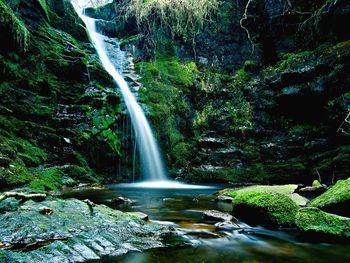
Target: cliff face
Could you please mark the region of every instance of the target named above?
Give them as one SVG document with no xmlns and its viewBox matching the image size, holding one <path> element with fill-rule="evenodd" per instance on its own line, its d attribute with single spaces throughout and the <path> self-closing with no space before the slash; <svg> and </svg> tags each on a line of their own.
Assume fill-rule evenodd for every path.
<svg viewBox="0 0 350 263">
<path fill-rule="evenodd" d="M 348 169 L 346 164 L 349 157 L 349 124 L 345 120 L 349 113 L 349 32 L 344 31 L 341 26 L 350 21 L 350 9 L 348 1 L 287 1 L 277 0 L 255 1 L 226 1 L 222 0 L 217 10 L 192 42 L 177 36 L 171 38 L 168 31 L 160 27 L 153 36 L 153 46 L 147 46 L 148 41 L 144 29 L 130 26 L 127 20 L 125 28 L 116 18 L 116 36 L 125 38 L 125 49 L 132 51 L 139 61 L 137 65 L 145 88 L 141 92 L 143 100 L 149 107 L 152 120 L 173 174 L 191 180 L 227 180 L 237 182 L 309 182 L 319 177 L 325 182 L 347 177 Z M 106 19 L 107 9 L 89 10 L 94 16 Z M 111 6 L 122 14 L 120 6 L 124 1 L 115 1 Z"/>
<path fill-rule="evenodd" d="M 0 14 L 2 38 L 0 45 L 0 168 L 0 184 L 2 188 L 8 188 L 25 185 L 42 189 L 56 189 L 64 185 L 73 185 L 79 182 L 94 182 L 102 179 L 101 175 L 112 175 L 116 170 L 116 161 L 119 157 L 119 139 L 117 128 L 120 109 L 119 98 L 108 75 L 102 68 L 90 44 L 82 23 L 78 18 L 70 2 L 63 1 L 20 0 L 22 1 L 0 1 Z"/>
<path fill-rule="evenodd" d="M 186 39 L 159 26 L 150 36 L 144 27 L 137 27 L 133 17 L 123 21 L 123 9 L 128 1 L 118 0 L 104 7 L 86 10 L 89 15 L 102 19 L 97 26 L 108 35 L 124 39 L 120 45 L 134 55 L 143 86 L 139 93 L 140 100 L 148 106 L 149 116 L 161 145 L 171 174 L 187 180 L 249 182 L 309 182 L 319 177 L 325 182 L 347 177 L 347 162 L 350 156 L 348 115 L 350 102 L 349 33 L 339 25 L 349 24 L 350 8 L 348 1 L 299 1 L 295 0 L 235 1 L 221 0 L 216 12 L 212 13 L 194 39 Z M 69 1 L 42 1 L 37 0 L 5 1 L 0 2 L 0 29 L 4 37 L 0 44 L 0 181 L 3 188 L 27 185 L 37 188 L 56 189 L 64 185 L 71 185 L 81 182 L 107 181 L 116 176 L 118 160 L 125 160 L 129 151 L 122 135 L 126 119 L 121 110 L 120 100 L 109 77 L 101 67 L 84 30 Z"/>
</svg>

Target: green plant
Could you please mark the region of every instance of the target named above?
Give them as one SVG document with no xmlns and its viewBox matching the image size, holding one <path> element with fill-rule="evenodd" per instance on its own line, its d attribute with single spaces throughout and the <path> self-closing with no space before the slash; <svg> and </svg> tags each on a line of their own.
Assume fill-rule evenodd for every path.
<svg viewBox="0 0 350 263">
<path fill-rule="evenodd" d="M 30 33 L 23 22 L 21 21 L 7 5 L 3 0 L 0 0 L 0 24 L 11 31 L 12 35 L 14 41 L 22 51 L 27 51 L 29 47 L 30 39 Z"/>
<path fill-rule="evenodd" d="M 173 1 L 165 0 L 132 0 L 125 6 L 125 14 L 127 18 L 135 17 L 138 26 L 146 26 L 151 33 L 158 27 L 169 29 L 172 36 L 178 35 L 192 39 L 202 27 L 205 21 L 218 6 L 218 0 L 171 0 Z"/>
</svg>

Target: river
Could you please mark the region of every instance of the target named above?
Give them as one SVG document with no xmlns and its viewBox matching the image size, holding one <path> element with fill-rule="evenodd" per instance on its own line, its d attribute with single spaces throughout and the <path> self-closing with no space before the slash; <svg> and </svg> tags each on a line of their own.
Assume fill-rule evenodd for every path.
<svg viewBox="0 0 350 263">
<path fill-rule="evenodd" d="M 327 262 L 350 262 L 350 244 L 307 243 L 299 239 L 296 232 L 274 231 L 257 226 L 248 226 L 242 222 L 238 222 L 246 230 L 216 231 L 214 225 L 206 223 L 202 220 L 202 211 L 210 209 L 224 210 L 228 211 L 232 208 L 230 204 L 215 201 L 215 192 L 226 187 L 225 185 L 209 185 L 211 188 L 183 189 L 159 189 L 132 187 L 132 185 L 122 184 L 108 185 L 105 189 L 91 189 L 70 191 L 63 194 L 65 198 L 73 197 L 81 199 L 88 198 L 97 204 L 104 204 L 123 211 L 140 211 L 149 215 L 150 220 L 157 221 L 162 221 L 169 224 L 174 224 L 188 239 L 192 245 L 186 246 L 151 250 L 143 252 L 134 252 L 118 257 L 107 257 L 101 260 L 90 262 L 100 263 L 123 262 L 127 263 L 184 262 L 298 262 L 302 263 Z M 136 202 L 130 205 L 118 205 L 111 203 L 112 199 L 121 196 L 126 197 Z"/>
</svg>

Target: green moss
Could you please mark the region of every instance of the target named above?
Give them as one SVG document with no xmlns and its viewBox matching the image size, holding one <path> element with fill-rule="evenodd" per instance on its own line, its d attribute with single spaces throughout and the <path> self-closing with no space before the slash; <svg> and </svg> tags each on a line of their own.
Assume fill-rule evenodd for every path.
<svg viewBox="0 0 350 263">
<path fill-rule="evenodd" d="M 283 194 L 278 193 L 266 192 L 248 192 L 240 192 L 234 195 L 233 204 L 233 208 L 234 214 L 247 220 L 256 223 L 260 223 L 263 225 L 271 227 L 286 226 L 294 226 L 295 217 L 297 212 L 299 208 L 290 198 Z"/>
<path fill-rule="evenodd" d="M 339 237 L 343 237 L 350 238 L 350 218 L 343 217 L 323 212 L 317 208 L 311 207 L 307 208 L 303 208 L 299 210 L 296 216 L 296 225 L 301 231 L 314 233 L 315 234 L 319 234 L 332 236 Z"/>
<path fill-rule="evenodd" d="M 158 138 L 166 152 L 166 158 L 168 163 L 183 166 L 186 161 L 184 157 L 188 155 L 187 151 L 191 148 L 191 142 L 186 139 L 192 135 L 187 133 L 189 129 L 188 124 L 191 123 L 191 110 L 189 101 L 189 97 L 198 76 L 198 70 L 193 62 L 187 63 L 183 63 L 173 58 L 160 58 L 152 62 L 137 63 L 136 68 L 142 76 L 141 82 L 145 86 L 140 92 L 140 97 L 145 104 L 147 104 L 151 118 L 151 122 L 154 126 Z"/>
<path fill-rule="evenodd" d="M 322 185 L 318 180 L 314 180 L 312 184 L 313 187 L 322 187 Z"/>
<path fill-rule="evenodd" d="M 47 19 L 49 19 L 49 10 L 47 5 L 46 0 L 37 0 L 41 7 Z"/>
<path fill-rule="evenodd" d="M 244 192 L 267 192 L 278 193 L 288 195 L 292 194 L 296 190 L 298 186 L 293 184 L 288 184 L 290 185 L 276 185 L 272 186 L 268 185 L 258 185 L 246 187 L 243 188 L 238 190 L 224 193 L 224 194 L 229 196 L 234 197 L 238 194 Z"/>
<path fill-rule="evenodd" d="M 33 189 L 40 190 L 57 190 L 62 187 L 62 182 L 63 172 L 61 171 L 57 168 L 48 168 L 44 169 L 40 168 L 32 171 L 34 176 L 32 177 L 34 177 L 29 184 L 29 187 Z"/>
<path fill-rule="evenodd" d="M 337 181 L 337 183 L 324 193 L 318 197 L 311 201 L 310 205 L 321 209 L 330 212 L 336 213 L 342 215 L 349 216 L 350 214 L 348 210 L 348 206 L 350 203 L 350 178 L 346 180 L 341 180 Z"/>
<path fill-rule="evenodd" d="M 14 41 L 22 51 L 27 51 L 29 47 L 30 36 L 30 33 L 23 22 L 21 21 L 7 5 L 3 0 L 0 0 L 0 22 L 2 26 L 10 30 L 12 34 L 12 37 Z"/>
</svg>

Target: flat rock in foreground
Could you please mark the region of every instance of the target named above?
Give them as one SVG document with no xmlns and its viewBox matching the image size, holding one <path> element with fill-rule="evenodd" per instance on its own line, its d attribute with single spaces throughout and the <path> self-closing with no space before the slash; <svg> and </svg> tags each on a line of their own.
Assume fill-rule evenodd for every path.
<svg viewBox="0 0 350 263">
<path fill-rule="evenodd" d="M 0 203 L 0 262 L 47 262 L 81 262 L 93 259 L 98 259 L 105 255 L 116 256 L 132 251 L 136 251 L 167 246 L 167 240 L 173 240 L 177 233 L 172 227 L 154 223 L 145 222 L 140 216 L 121 212 L 102 205 L 89 206 L 86 202 L 74 199 L 57 199 L 40 202 L 28 201 L 21 203 L 13 198 L 9 198 Z M 51 214 L 40 213 L 43 207 L 50 208 Z"/>
</svg>

